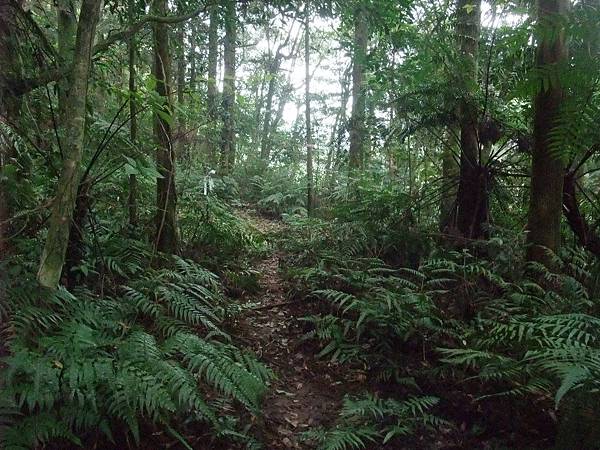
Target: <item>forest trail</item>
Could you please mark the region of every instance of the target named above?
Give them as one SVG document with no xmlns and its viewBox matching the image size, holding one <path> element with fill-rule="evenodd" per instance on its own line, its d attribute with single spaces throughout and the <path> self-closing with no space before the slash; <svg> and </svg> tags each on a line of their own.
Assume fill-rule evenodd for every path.
<svg viewBox="0 0 600 450">
<path fill-rule="evenodd" d="M 266 258 L 259 262 L 257 269 L 260 273 L 260 292 L 250 298 L 248 302 L 253 304 L 238 321 L 238 333 L 256 354 L 258 358 L 272 369 L 276 377 L 271 383 L 263 402 L 263 421 L 260 425 L 262 443 L 269 449 L 309 449 L 315 447 L 301 435 L 304 431 L 320 426 L 329 426 L 334 422 L 340 408 L 344 394 L 351 390 L 350 382 L 342 371 L 326 361 L 317 359 L 315 349 L 301 339 L 305 332 L 300 318 L 309 314 L 303 301 L 290 301 L 287 295 L 284 282 L 279 273 L 284 254 L 277 247 L 277 235 L 285 231 L 285 225 L 253 214 L 244 214 L 270 241 L 272 250 Z"/>
</svg>

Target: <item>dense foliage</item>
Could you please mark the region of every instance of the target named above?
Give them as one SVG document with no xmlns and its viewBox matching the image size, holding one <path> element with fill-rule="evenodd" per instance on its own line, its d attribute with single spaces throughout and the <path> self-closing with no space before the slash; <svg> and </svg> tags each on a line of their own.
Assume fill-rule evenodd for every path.
<svg viewBox="0 0 600 450">
<path fill-rule="evenodd" d="M 0 0 L 0 448 L 271 448 L 402 448 L 600 448 L 600 164 L 600 0 L 484 0 L 221 0 L 55 0 Z M 300 396 L 309 382 L 334 397 L 327 412 L 299 423 Z M 266 413 L 275 406 L 292 413 L 274 418 Z"/>
</svg>

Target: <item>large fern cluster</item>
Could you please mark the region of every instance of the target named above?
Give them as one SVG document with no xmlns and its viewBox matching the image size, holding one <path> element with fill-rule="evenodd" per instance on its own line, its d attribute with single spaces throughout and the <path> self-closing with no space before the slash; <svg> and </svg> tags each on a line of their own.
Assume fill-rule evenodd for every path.
<svg viewBox="0 0 600 450">
<path fill-rule="evenodd" d="M 331 268 L 332 272 L 324 280 L 324 285 L 337 286 L 337 289 L 317 289 L 311 294 L 324 300 L 332 308 L 332 313 L 306 318 L 315 325 L 314 330 L 308 333 L 307 337 L 315 337 L 325 343 L 319 356 L 328 356 L 334 359 L 344 361 L 361 361 L 388 371 L 399 364 L 398 347 L 410 341 L 414 345 L 437 339 L 438 335 L 447 333 L 442 326 L 443 322 L 441 314 L 434 301 L 434 295 L 440 280 L 426 278 L 422 272 L 410 269 L 394 269 L 387 267 L 376 260 L 361 260 L 363 269 L 341 267 Z"/>
<path fill-rule="evenodd" d="M 178 259 L 174 268 L 158 270 L 147 269 L 139 280 L 123 287 L 111 296 L 100 297 L 82 289 L 70 293 L 63 289 L 53 292 L 42 292 L 32 284 L 13 288 L 9 292 L 11 318 L 4 332 L 9 336 L 10 356 L 4 360 L 2 395 L 3 449 L 32 448 L 61 439 L 77 444 L 106 440 L 118 444 L 126 429 L 135 442 L 140 442 L 140 430 L 150 425 L 161 428 L 190 448 L 184 437 L 186 426 L 196 423 L 211 424 L 217 431 L 225 433 L 228 428 L 220 418 L 219 398 L 236 401 L 251 411 L 256 411 L 269 371 L 250 355 L 234 346 L 221 326 L 227 311 L 218 277 L 189 261 Z"/>
<path fill-rule="evenodd" d="M 321 299 L 317 313 L 305 319 L 313 326 L 306 336 L 321 343 L 320 355 L 345 363 L 358 363 L 383 379 L 404 383 L 412 377 L 431 381 L 441 374 L 459 381 L 466 377 L 480 382 L 478 397 L 526 398 L 541 401 L 545 408 L 558 407 L 561 419 L 568 417 L 574 409 L 593 417 L 593 409 L 600 401 L 598 395 L 600 374 L 599 265 L 583 252 L 569 249 L 554 258 L 554 271 L 539 264 L 524 262 L 522 237 L 495 231 L 496 237 L 461 251 L 438 250 L 415 269 L 401 268 L 371 257 L 368 248 L 354 249 L 342 233 L 331 232 L 340 224 L 328 225 L 313 221 L 300 221 L 293 231 L 296 241 L 287 245 L 306 248 L 308 241 L 317 245 L 305 251 L 302 257 L 290 261 L 294 265 L 286 272 L 301 294 Z M 424 367 L 435 365 L 433 370 L 419 368 L 418 360 L 425 361 Z M 370 233 L 356 234 L 357 242 Z"/>
<path fill-rule="evenodd" d="M 600 374 L 600 321 L 597 316 L 599 297 L 596 289 L 597 283 L 593 266 L 582 253 L 572 252 L 567 259 L 556 258 L 555 263 L 562 268 L 559 272 L 554 272 L 539 264 L 531 263 L 526 266 L 526 276 L 517 281 L 508 281 L 499 276 L 487 277 L 490 283 L 487 291 L 497 293 L 479 307 L 472 324 L 464 334 L 461 347 L 440 349 L 445 361 L 451 365 L 476 369 L 476 377 L 484 381 L 495 381 L 496 391 L 489 395 L 515 395 L 532 394 L 544 397 L 554 397 L 556 406 L 559 406 L 565 395 L 580 390 L 590 393 L 596 392 L 599 386 L 597 381 Z"/>
<path fill-rule="evenodd" d="M 320 450 L 342 450 L 372 448 L 378 444 L 386 444 L 412 435 L 420 430 L 433 430 L 447 424 L 444 420 L 430 413 L 430 409 L 438 403 L 438 399 L 434 397 L 410 397 L 400 401 L 388 398 L 384 399 L 371 395 L 367 395 L 357 398 L 346 397 L 337 424 L 331 429 L 316 429 L 306 433 L 306 438 L 317 440 Z M 397 448 L 409 448 L 404 446 Z"/>
<path fill-rule="evenodd" d="M 251 255 L 262 251 L 265 247 L 264 240 L 250 222 L 235 214 L 230 206 L 215 196 L 205 196 L 198 194 L 188 206 L 188 208 L 182 211 L 180 221 L 185 239 L 193 249 L 198 251 L 197 257 L 207 264 L 226 264 L 244 255 Z"/>
</svg>

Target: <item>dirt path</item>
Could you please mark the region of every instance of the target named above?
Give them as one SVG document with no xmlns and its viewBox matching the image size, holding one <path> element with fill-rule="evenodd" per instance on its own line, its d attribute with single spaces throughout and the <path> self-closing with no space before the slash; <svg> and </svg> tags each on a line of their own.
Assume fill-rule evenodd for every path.
<svg viewBox="0 0 600 450">
<path fill-rule="evenodd" d="M 263 403 L 264 421 L 262 425 L 263 443 L 267 449 L 307 449 L 316 447 L 302 438 L 301 434 L 311 428 L 331 425 L 338 413 L 344 394 L 350 388 L 349 381 L 344 379 L 342 371 L 326 362 L 315 359 L 314 349 L 300 340 L 304 333 L 299 318 L 308 313 L 301 303 L 284 304 L 289 301 L 279 272 L 282 254 L 275 248 L 271 254 L 259 263 L 261 292 L 249 300 L 256 305 L 241 318 L 239 332 L 259 358 L 271 367 L 277 377 L 272 383 Z M 250 218 L 258 228 L 272 237 L 275 232 L 282 232 L 282 224 L 254 216 Z"/>
</svg>

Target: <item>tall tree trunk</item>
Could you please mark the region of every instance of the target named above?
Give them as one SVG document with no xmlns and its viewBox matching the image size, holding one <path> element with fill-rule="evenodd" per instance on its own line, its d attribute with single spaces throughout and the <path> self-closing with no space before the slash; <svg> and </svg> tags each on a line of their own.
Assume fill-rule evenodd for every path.
<svg viewBox="0 0 600 450">
<path fill-rule="evenodd" d="M 197 43 L 196 38 L 200 33 L 199 26 L 194 19 L 190 24 L 191 28 L 190 45 L 188 56 L 190 66 L 189 89 L 192 95 L 196 92 L 197 74 L 197 60 L 196 47 Z"/>
<path fill-rule="evenodd" d="M 287 84 L 282 90 L 279 97 L 279 101 L 277 111 L 274 119 L 272 122 L 269 133 L 270 134 L 269 139 L 272 146 L 272 140 L 273 136 L 277 131 L 283 117 L 283 113 L 293 91 L 293 87 L 291 84 Z"/>
<path fill-rule="evenodd" d="M 57 12 L 58 54 L 60 59 L 59 64 L 63 67 L 69 68 L 73 61 L 75 51 L 77 27 L 77 21 L 75 13 L 75 7 L 72 0 L 57 0 Z M 58 109 L 59 121 L 62 125 L 65 119 L 66 113 L 69 103 L 67 99 L 71 88 L 68 77 L 62 77 L 58 83 Z"/>
<path fill-rule="evenodd" d="M 215 165 L 217 162 L 218 111 L 217 102 L 217 84 L 218 42 L 219 11 L 217 4 L 210 6 L 210 17 L 208 37 L 208 69 L 207 92 L 207 100 L 209 124 L 209 130 L 207 138 L 207 146 L 208 160 L 211 165 Z"/>
<path fill-rule="evenodd" d="M 288 37 L 277 49 L 274 57 L 269 61 L 268 74 L 269 80 L 266 100 L 265 105 L 265 114 L 262 128 L 261 143 L 261 151 L 260 155 L 262 160 L 268 164 L 272 144 L 270 139 L 271 135 L 272 121 L 271 121 L 273 105 L 273 100 L 275 93 L 278 73 L 284 56 L 282 52 L 283 47 L 289 42 L 289 34 Z"/>
<path fill-rule="evenodd" d="M 335 165 L 334 154 L 337 153 L 337 144 L 339 140 L 339 136 L 345 126 L 346 109 L 350 93 L 349 84 L 350 70 L 345 70 L 340 79 L 340 104 L 335 119 L 329 142 L 329 147 L 326 165 L 326 172 L 330 172 Z"/>
<path fill-rule="evenodd" d="M 584 215 L 580 210 L 576 194 L 577 182 L 577 178 L 576 174 L 571 172 L 564 177 L 563 192 L 563 212 L 572 231 L 577 238 L 580 245 L 598 257 L 600 257 L 600 237 L 589 225 Z"/>
<path fill-rule="evenodd" d="M 460 145 L 461 149 L 460 164 L 460 174 L 457 198 L 457 216 L 456 225 L 460 233 L 468 239 L 479 239 L 485 236 L 484 224 L 488 217 L 488 200 L 487 189 L 488 173 L 481 160 L 478 132 L 478 115 L 476 97 L 478 82 L 478 56 L 481 22 L 481 0 L 457 0 L 457 30 L 461 56 L 460 64 L 461 80 L 463 95 L 458 108 L 458 116 L 460 123 Z"/>
<path fill-rule="evenodd" d="M 40 284 L 45 287 L 54 288 L 58 285 L 65 260 L 65 255 L 69 239 L 69 231 L 78 190 L 80 173 L 79 168 L 81 162 L 84 141 L 86 104 L 91 55 L 96 26 L 99 16 L 101 0 L 83 0 L 79 17 L 72 69 L 68 77 L 70 88 L 65 98 L 66 106 L 62 123 L 63 134 L 65 139 L 63 166 L 52 208 L 49 224 L 48 233 L 42 255 L 37 277 Z"/>
<path fill-rule="evenodd" d="M 0 0 L 0 66 L 3 72 L 0 76 L 0 121 L 7 121 L 10 125 L 18 122 L 21 106 L 20 98 L 12 93 L 10 79 L 17 79 L 21 77 L 21 64 L 18 52 L 16 31 L 16 10 L 10 0 Z M 5 135 L 0 135 L 0 262 L 7 255 L 9 248 L 8 237 L 11 229 L 9 222 L 11 215 L 11 200 L 7 183 L 9 175 L 4 173 L 8 165 L 14 166 L 16 155 L 13 147 Z M 0 273 L 0 282 L 3 277 Z"/>
<path fill-rule="evenodd" d="M 440 208 L 439 227 L 441 232 L 446 232 L 451 225 L 456 222 L 456 212 L 457 190 L 459 171 L 459 166 L 456 159 L 454 150 L 458 147 L 453 127 L 449 124 L 443 139 L 441 156 L 442 160 L 442 176 L 441 185 Z"/>
<path fill-rule="evenodd" d="M 365 66 L 367 53 L 368 39 L 368 27 L 365 8 L 358 6 L 354 12 L 354 46 L 352 62 L 353 66 L 352 73 L 352 112 L 350 126 L 350 131 L 349 168 L 351 173 L 358 169 L 362 168 L 364 160 L 364 152 L 366 128 L 365 123 L 366 94 L 365 77 Z"/>
<path fill-rule="evenodd" d="M 128 52 L 128 64 L 129 76 L 128 85 L 130 98 L 129 102 L 130 116 L 130 140 L 134 147 L 137 147 L 137 106 L 135 97 L 136 93 L 136 58 L 137 42 L 134 34 L 127 40 Z M 128 178 L 128 220 L 131 231 L 137 230 L 138 220 L 137 193 L 138 189 L 137 178 L 135 174 L 131 174 Z M 135 17 L 135 0 L 128 0 L 128 19 L 130 24 L 133 24 Z"/>
<path fill-rule="evenodd" d="M 263 161 L 268 162 L 270 156 L 271 144 L 269 138 L 270 134 L 269 134 L 271 123 L 271 119 L 273 104 L 273 99 L 275 91 L 276 79 L 281 59 L 279 52 L 271 63 L 270 61 L 268 74 L 269 80 L 265 105 L 265 113 L 262 126 L 261 143 L 261 149 L 260 156 Z"/>
<path fill-rule="evenodd" d="M 157 251 L 169 254 L 178 253 L 178 240 L 176 218 L 175 161 L 172 138 L 171 121 L 168 117 L 172 117 L 171 93 L 170 82 L 170 68 L 171 62 L 169 49 L 168 28 L 166 24 L 156 22 L 153 29 L 154 39 L 154 59 L 153 74 L 156 80 L 156 91 L 162 100 L 161 114 L 155 113 L 154 118 L 154 131 L 157 148 L 157 169 L 162 178 L 157 178 L 157 197 L 156 236 L 155 245 Z M 168 12 L 167 0 L 153 0 L 153 13 L 160 16 L 166 16 Z"/>
<path fill-rule="evenodd" d="M 310 218 L 314 208 L 314 200 L 313 159 L 313 150 L 314 146 L 312 138 L 311 110 L 310 101 L 310 80 L 311 76 L 310 71 L 310 2 L 307 0 L 305 4 L 305 34 L 304 39 L 305 49 L 305 103 L 306 135 L 306 160 L 307 182 L 307 213 Z"/>
<path fill-rule="evenodd" d="M 548 256 L 546 249 L 557 252 L 560 247 L 560 223 L 562 208 L 564 166 L 560 158 L 553 155 L 550 146 L 551 135 L 558 118 L 563 97 L 563 90 L 557 82 L 544 89 L 541 83 L 534 101 L 534 144 L 532 152 L 531 186 L 528 229 L 528 259 L 551 266 L 551 260 Z M 569 5 L 569 0 L 538 0 L 537 7 L 539 34 L 536 55 L 536 66 L 541 69 L 551 66 L 560 68 L 567 62 L 568 52 L 565 43 L 564 21 Z"/>
<path fill-rule="evenodd" d="M 222 100 L 223 125 L 221 137 L 221 161 L 220 168 L 222 173 L 226 174 L 230 173 L 234 166 L 236 145 L 235 138 L 235 80 L 236 60 L 235 56 L 236 48 L 236 0 L 227 0 L 225 3 L 225 12 L 224 17 L 225 29 L 224 54 L 223 102 Z"/>
<path fill-rule="evenodd" d="M 177 41 L 176 46 L 176 54 L 177 62 L 176 69 L 177 103 L 181 112 L 185 99 L 185 75 L 186 71 L 185 50 L 185 21 L 181 21 L 177 26 L 175 37 Z M 176 149 L 177 147 L 176 156 L 182 159 L 187 158 L 187 154 L 184 155 L 186 146 L 186 128 L 185 117 L 180 112 L 177 116 Z M 182 4 L 178 1 L 178 15 L 183 15 L 184 13 Z"/>
</svg>

